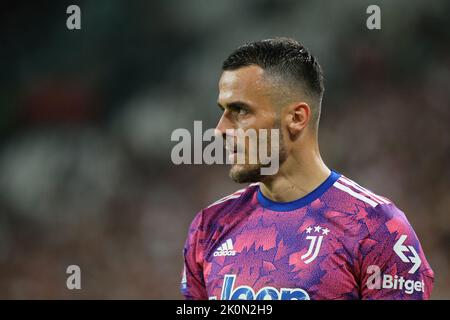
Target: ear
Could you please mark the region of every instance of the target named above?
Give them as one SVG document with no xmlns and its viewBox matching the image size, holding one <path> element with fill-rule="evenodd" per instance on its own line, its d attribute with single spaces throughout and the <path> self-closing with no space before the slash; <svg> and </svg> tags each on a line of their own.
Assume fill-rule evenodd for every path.
<svg viewBox="0 0 450 320">
<path fill-rule="evenodd" d="M 295 136 L 302 132 L 304 128 L 308 125 L 312 115 L 312 111 L 310 106 L 305 102 L 295 103 L 288 107 L 289 108 L 287 116 L 287 128 L 289 132 L 292 136 Z"/>
</svg>

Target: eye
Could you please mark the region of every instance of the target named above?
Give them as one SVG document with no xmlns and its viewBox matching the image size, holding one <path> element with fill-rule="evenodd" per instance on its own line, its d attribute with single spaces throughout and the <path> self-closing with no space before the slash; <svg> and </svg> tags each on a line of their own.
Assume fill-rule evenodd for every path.
<svg viewBox="0 0 450 320">
<path fill-rule="evenodd" d="M 244 105 L 239 103 L 230 103 L 227 107 L 226 109 L 235 117 L 239 117 L 248 115 L 250 112 L 248 107 Z"/>
<path fill-rule="evenodd" d="M 248 110 L 241 108 L 239 108 L 238 113 L 240 115 L 244 115 L 248 114 Z"/>
</svg>

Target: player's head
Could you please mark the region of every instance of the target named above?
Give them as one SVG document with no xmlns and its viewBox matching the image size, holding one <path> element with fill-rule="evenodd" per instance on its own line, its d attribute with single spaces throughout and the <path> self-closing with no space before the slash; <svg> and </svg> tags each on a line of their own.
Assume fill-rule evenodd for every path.
<svg viewBox="0 0 450 320">
<path fill-rule="evenodd" d="M 281 38 L 258 41 L 243 45 L 231 53 L 225 60 L 222 67 L 223 71 L 219 83 L 219 91 L 218 104 L 223 109 L 223 113 L 216 128 L 217 132 L 225 137 L 227 129 L 279 129 L 280 134 L 279 149 L 279 165 L 281 166 L 291 155 L 308 146 L 307 140 L 312 145 L 316 140 L 322 100 L 324 89 L 322 71 L 317 59 L 312 56 L 302 44 L 292 39 Z M 229 174 L 236 182 L 254 182 L 263 180 L 260 174 L 261 163 L 251 164 L 233 164 Z"/>
</svg>

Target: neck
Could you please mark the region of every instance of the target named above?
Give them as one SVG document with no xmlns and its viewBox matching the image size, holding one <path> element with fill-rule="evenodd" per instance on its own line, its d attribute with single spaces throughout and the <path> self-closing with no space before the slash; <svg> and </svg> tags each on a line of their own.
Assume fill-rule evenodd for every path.
<svg viewBox="0 0 450 320">
<path fill-rule="evenodd" d="M 306 195 L 315 189 L 327 179 L 331 173 L 330 169 L 324 164 L 319 152 L 318 147 L 313 148 L 300 148 L 301 152 L 290 156 L 283 164 L 280 168 L 277 174 L 260 183 L 260 188 L 263 195 L 272 200 L 278 202 L 288 202 L 296 200 Z"/>
</svg>

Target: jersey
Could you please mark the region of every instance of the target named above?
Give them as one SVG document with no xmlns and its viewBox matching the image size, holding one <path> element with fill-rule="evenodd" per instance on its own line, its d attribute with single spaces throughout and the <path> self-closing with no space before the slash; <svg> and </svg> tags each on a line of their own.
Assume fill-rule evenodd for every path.
<svg viewBox="0 0 450 320">
<path fill-rule="evenodd" d="M 329 177 L 317 188 L 302 198 L 291 202 L 275 202 L 263 196 L 258 184 L 253 184 L 217 201 L 197 214 L 190 226 L 184 249 L 184 267 L 181 285 L 181 290 L 186 299 L 259 300 L 359 299 L 429 299 L 433 288 L 434 274 L 426 259 L 418 238 L 403 212 L 387 198 L 377 195 L 333 170 Z"/>
</svg>

